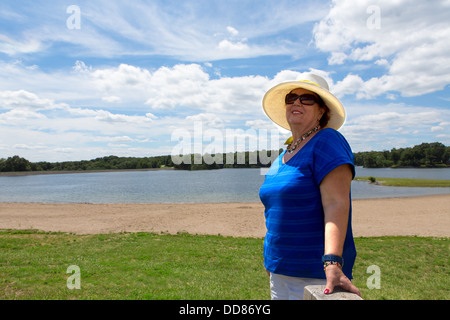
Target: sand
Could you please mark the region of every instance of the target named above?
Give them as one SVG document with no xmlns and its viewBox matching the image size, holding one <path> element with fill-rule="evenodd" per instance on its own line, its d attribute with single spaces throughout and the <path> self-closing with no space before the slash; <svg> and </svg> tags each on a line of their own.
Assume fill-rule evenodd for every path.
<svg viewBox="0 0 450 320">
<path fill-rule="evenodd" d="M 264 216 L 264 208 L 261 203 L 211 203 L 189 204 L 52 204 L 30 203 L 0 203 L 0 229 L 35 229 L 45 231 L 66 232 L 78 234 L 91 234 L 129 232 L 145 232 L 170 233 L 185 232 L 193 234 L 206 234 L 241 237 L 254 237 L 263 238 L 265 233 Z M 450 194 L 444 195 L 403 198 L 353 200 L 353 230 L 356 237 L 386 236 L 390 235 L 450 237 Z"/>
</svg>

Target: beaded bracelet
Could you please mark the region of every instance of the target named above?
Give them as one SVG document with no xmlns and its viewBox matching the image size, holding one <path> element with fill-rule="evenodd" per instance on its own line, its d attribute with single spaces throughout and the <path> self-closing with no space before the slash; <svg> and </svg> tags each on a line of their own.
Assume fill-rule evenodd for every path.
<svg viewBox="0 0 450 320">
<path fill-rule="evenodd" d="M 326 268 L 331 265 L 336 265 L 340 268 L 342 269 L 342 265 L 338 262 L 334 261 L 324 261 L 323 265 L 324 267 L 324 271 L 326 271 Z"/>
</svg>

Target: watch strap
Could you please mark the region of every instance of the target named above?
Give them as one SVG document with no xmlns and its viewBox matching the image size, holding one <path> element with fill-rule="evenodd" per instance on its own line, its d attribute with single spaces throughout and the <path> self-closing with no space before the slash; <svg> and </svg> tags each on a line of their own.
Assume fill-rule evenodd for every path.
<svg viewBox="0 0 450 320">
<path fill-rule="evenodd" d="M 344 259 L 342 257 L 335 255 L 323 255 L 322 258 L 322 263 L 329 262 L 334 262 L 339 263 L 342 267 L 344 263 Z"/>
</svg>

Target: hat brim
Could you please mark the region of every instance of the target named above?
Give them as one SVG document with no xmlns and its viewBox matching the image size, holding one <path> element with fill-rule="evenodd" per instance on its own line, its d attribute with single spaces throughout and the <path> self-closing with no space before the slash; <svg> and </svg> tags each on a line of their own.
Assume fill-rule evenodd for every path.
<svg viewBox="0 0 450 320">
<path fill-rule="evenodd" d="M 288 130 L 291 130 L 286 118 L 285 101 L 285 96 L 294 89 L 300 88 L 311 91 L 319 95 L 325 103 L 329 110 L 329 120 L 326 127 L 338 130 L 345 123 L 346 113 L 342 103 L 332 94 L 327 90 L 313 84 L 307 83 L 300 81 L 289 81 L 277 85 L 266 92 L 262 102 L 264 111 L 270 119 L 278 125 Z"/>
</svg>

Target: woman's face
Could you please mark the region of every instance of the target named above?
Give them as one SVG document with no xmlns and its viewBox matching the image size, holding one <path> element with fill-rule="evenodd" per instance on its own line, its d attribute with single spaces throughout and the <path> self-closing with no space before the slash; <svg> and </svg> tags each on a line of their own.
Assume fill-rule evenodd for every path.
<svg viewBox="0 0 450 320">
<path fill-rule="evenodd" d="M 292 129 L 293 126 L 303 130 L 311 129 L 317 125 L 324 112 L 323 107 L 322 109 L 316 101 L 313 105 L 305 105 L 300 102 L 300 99 L 296 99 L 293 104 L 286 104 L 286 118 Z M 298 88 L 293 90 L 292 93 L 299 95 L 307 94 L 311 94 L 317 97 L 317 94 L 305 89 Z"/>
</svg>

